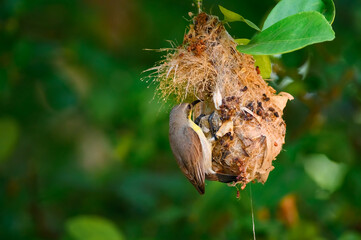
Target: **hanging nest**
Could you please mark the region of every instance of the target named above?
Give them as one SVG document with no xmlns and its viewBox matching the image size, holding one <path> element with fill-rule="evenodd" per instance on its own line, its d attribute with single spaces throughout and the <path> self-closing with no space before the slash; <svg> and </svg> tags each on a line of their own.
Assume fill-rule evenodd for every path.
<svg viewBox="0 0 361 240">
<path fill-rule="evenodd" d="M 282 118 L 284 108 L 288 100 L 294 99 L 291 95 L 283 92 L 276 94 L 275 90 L 266 83 L 255 66 L 253 56 L 236 51 L 237 44 L 225 29 L 223 25 L 216 16 L 212 16 L 205 13 L 201 13 L 193 18 L 193 22 L 181 45 L 171 50 L 159 64 L 150 70 L 155 71 L 150 75 L 158 84 L 157 90 L 160 97 L 165 100 L 170 96 L 174 96 L 178 102 L 189 101 L 196 99 L 203 99 L 202 104 L 198 104 L 194 112 L 194 117 L 204 114 L 200 121 L 201 128 L 212 145 L 213 171 L 238 175 L 238 183 L 241 183 L 243 188 L 251 181 L 256 180 L 261 183 L 265 183 L 271 170 L 273 170 L 272 162 L 280 152 L 284 143 L 286 125 Z M 208 124 L 211 119 L 212 125 Z"/>
</svg>

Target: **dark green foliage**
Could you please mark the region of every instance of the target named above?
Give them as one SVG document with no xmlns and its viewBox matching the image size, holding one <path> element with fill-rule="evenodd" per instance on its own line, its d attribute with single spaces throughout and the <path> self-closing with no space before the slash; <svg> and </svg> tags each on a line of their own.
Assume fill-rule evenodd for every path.
<svg viewBox="0 0 361 240">
<path fill-rule="evenodd" d="M 154 86 L 140 80 L 142 71 L 152 66 L 162 56 L 158 53 L 145 51 L 141 49 L 169 47 L 166 38 L 181 43 L 188 22 L 182 18 L 191 10 L 191 1 L 140 0 L 136 1 L 18 0 L 2 0 L 0 5 L 0 239 L 96 239 L 100 231 L 105 239 L 252 239 L 252 228 L 250 194 L 252 194 L 257 239 L 361 239 L 361 60 L 361 3 L 357 0 L 335 1 L 337 16 L 333 25 L 336 35 L 335 41 L 314 45 L 273 60 L 278 79 L 270 83 L 276 90 L 289 92 L 296 98 L 286 106 L 285 119 L 288 127 L 285 145 L 266 184 L 249 185 L 236 199 L 236 189 L 219 183 L 207 182 L 205 196 L 200 196 L 180 172 L 171 153 L 168 141 L 168 115 L 171 103 L 164 104 L 153 98 Z M 203 2 L 205 10 L 220 16 L 218 5 L 244 14 L 248 19 L 259 20 L 275 5 L 275 1 L 223 1 L 209 0 Z M 345 169 L 345 174 L 337 174 L 339 185 L 325 185 L 306 169 L 320 163 L 326 168 Z M 295 197 L 299 221 L 290 225 L 284 224 L 285 214 L 279 211 L 281 199 L 290 194 Z M 255 31 L 244 24 L 233 24 L 229 31 L 231 35 L 251 39 Z M 307 62 L 309 67 L 303 74 L 298 74 L 298 69 Z M 260 27 L 263 21 L 255 21 Z"/>
</svg>

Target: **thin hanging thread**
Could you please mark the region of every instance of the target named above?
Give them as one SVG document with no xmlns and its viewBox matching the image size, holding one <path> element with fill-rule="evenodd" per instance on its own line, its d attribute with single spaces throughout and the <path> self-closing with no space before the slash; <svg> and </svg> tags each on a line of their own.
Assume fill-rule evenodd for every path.
<svg viewBox="0 0 361 240">
<path fill-rule="evenodd" d="M 252 220 L 253 232 L 253 236 L 254 240 L 256 240 L 255 227 L 254 213 L 253 206 L 253 202 L 252 189 L 252 185 L 250 185 L 250 193 L 251 209 Z"/>
</svg>

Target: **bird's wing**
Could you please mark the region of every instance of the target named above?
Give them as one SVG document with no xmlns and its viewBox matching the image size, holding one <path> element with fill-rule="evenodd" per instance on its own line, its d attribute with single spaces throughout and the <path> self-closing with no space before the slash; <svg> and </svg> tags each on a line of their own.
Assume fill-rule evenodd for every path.
<svg viewBox="0 0 361 240">
<path fill-rule="evenodd" d="M 190 182 L 193 184 L 200 194 L 204 194 L 205 190 L 205 173 L 203 165 L 203 159 L 202 146 L 199 137 L 195 131 L 190 127 L 185 127 L 183 136 L 185 136 L 185 141 L 182 142 L 183 146 L 179 146 L 178 155 L 179 159 L 177 159 L 179 166 Z"/>
</svg>

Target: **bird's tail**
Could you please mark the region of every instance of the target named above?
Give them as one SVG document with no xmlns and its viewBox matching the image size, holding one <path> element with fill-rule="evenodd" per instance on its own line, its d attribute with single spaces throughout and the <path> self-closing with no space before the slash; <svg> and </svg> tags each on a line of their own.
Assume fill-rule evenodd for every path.
<svg viewBox="0 0 361 240">
<path fill-rule="evenodd" d="M 207 180 L 216 181 L 223 182 L 221 183 L 226 183 L 237 182 L 237 175 L 233 175 L 221 173 L 216 173 L 212 174 L 207 174 L 206 177 Z"/>
</svg>

